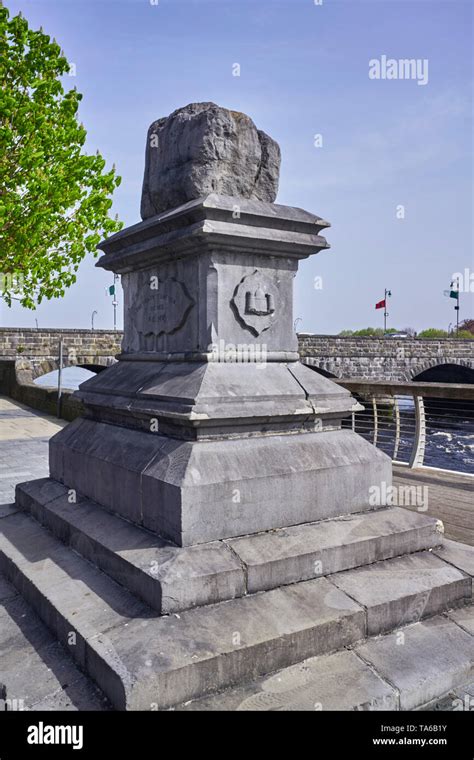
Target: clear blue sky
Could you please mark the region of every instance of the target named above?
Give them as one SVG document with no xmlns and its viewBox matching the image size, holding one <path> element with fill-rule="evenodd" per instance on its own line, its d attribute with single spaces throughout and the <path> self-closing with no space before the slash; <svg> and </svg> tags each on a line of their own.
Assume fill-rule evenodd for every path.
<svg viewBox="0 0 474 760">
<path fill-rule="evenodd" d="M 12 14 L 21 10 L 35 28 L 41 26 L 60 43 L 78 75 L 69 81 L 82 92 L 81 117 L 88 131 L 88 150 L 100 150 L 124 178 L 115 196 L 113 211 L 127 224 L 138 222 L 146 130 L 150 122 L 189 102 L 208 100 L 244 112 L 281 144 L 282 168 L 278 202 L 303 207 L 328 219 L 333 225 L 326 235 L 333 248 L 302 263 L 296 282 L 295 317 L 302 317 L 298 330 L 334 333 L 343 329 L 382 324 L 382 312 L 373 310 L 386 286 L 392 288 L 389 323 L 400 328 L 446 327 L 454 318 L 453 301 L 442 296 L 454 271 L 474 270 L 472 212 L 472 68 L 473 2 L 457 0 L 324 0 L 321 6 L 310 0 L 161 0 L 155 5 L 149 0 L 4 0 Z M 95 268 L 92 256 L 82 265 L 78 282 L 63 299 L 42 304 L 35 312 L 1 306 L 0 324 L 16 326 L 50 326 L 89 327 L 91 311 L 97 309 L 96 327 L 112 327 L 112 300 L 104 294 L 111 276 Z M 382 57 L 428 59 L 429 81 L 424 87 L 413 80 L 371 80 L 368 75 L 370 59 Z M 474 317 L 473 294 L 461 295 L 461 317 Z M 314 134 L 322 134 L 324 147 L 314 147 Z M 397 205 L 405 206 L 405 219 L 396 219 Z M 241 77 L 232 76 L 233 63 L 241 64 Z M 314 277 L 322 277 L 322 289 L 314 289 Z"/>
</svg>

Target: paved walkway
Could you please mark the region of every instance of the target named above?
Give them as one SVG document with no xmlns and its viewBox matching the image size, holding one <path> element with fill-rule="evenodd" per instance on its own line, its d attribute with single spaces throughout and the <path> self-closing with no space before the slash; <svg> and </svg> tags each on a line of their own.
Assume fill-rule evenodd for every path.
<svg viewBox="0 0 474 760">
<path fill-rule="evenodd" d="M 442 520 L 447 538 L 474 546 L 474 476 L 422 468 L 411 469 L 393 466 L 394 486 L 401 486 L 416 487 L 421 494 L 426 493 L 427 508 L 426 514 Z M 417 506 L 406 505 L 408 509 L 417 510 Z"/>
<path fill-rule="evenodd" d="M 90 680 L 80 672 L 68 655 L 31 608 L 11 585 L 0 575 L 0 681 L 6 689 L 6 693 L 0 693 L 0 712 L 4 710 L 103 710 L 109 709 L 106 701 Z M 9 505 L 14 502 L 16 484 L 23 481 L 48 476 L 48 439 L 67 423 L 0 396 L 0 518 L 12 511 Z"/>
<path fill-rule="evenodd" d="M 15 498 L 15 488 L 16 484 L 23 481 L 48 476 L 48 448 L 47 443 L 50 437 L 67 424 L 67 422 L 29 408 L 4 396 L 0 396 L 0 513 L 2 505 L 13 503 Z"/>
</svg>

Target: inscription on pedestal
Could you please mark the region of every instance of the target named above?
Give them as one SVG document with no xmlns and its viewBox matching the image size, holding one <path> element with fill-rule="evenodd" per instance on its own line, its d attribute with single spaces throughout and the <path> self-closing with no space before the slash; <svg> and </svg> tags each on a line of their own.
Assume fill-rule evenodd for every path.
<svg viewBox="0 0 474 760">
<path fill-rule="evenodd" d="M 147 294 L 143 301 L 137 306 L 134 316 L 134 323 L 139 337 L 140 349 L 146 351 L 155 350 L 156 340 L 159 336 L 173 334 L 183 327 L 192 308 L 196 303 L 190 295 L 185 284 L 171 277 L 156 282 L 156 287 L 147 288 Z"/>
</svg>

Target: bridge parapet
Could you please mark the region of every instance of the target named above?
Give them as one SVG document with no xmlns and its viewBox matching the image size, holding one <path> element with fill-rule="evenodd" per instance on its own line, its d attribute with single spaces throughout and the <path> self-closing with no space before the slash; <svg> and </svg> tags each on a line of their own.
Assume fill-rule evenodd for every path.
<svg viewBox="0 0 474 760">
<path fill-rule="evenodd" d="M 299 349 L 303 362 L 318 369 L 329 376 L 340 378 L 356 378 L 368 380 L 411 381 L 425 371 L 436 367 L 457 366 L 474 372 L 474 341 L 468 340 L 407 338 L 403 339 L 299 334 Z M 111 365 L 121 350 L 122 331 L 70 329 L 0 328 L 0 359 L 28 359 L 32 365 L 35 378 L 58 367 L 59 338 L 64 338 L 64 366 L 78 364 L 92 368 Z M 457 382 L 470 382 L 465 378 L 458 378 Z"/>
<path fill-rule="evenodd" d="M 325 374 L 338 378 L 357 378 L 369 380 L 410 381 L 427 370 L 447 365 L 461 367 L 474 371 L 474 341 L 451 339 L 388 338 L 317 335 L 303 335 L 299 336 L 299 350 L 304 363 L 319 369 Z"/>
<path fill-rule="evenodd" d="M 63 338 L 63 366 L 70 366 L 74 365 L 96 367 L 105 367 L 114 363 L 116 355 L 121 351 L 122 331 L 67 329 L 4 328 L 0 329 L 0 359 L 25 359 L 30 362 L 35 377 L 58 368 L 59 342 Z"/>
</svg>

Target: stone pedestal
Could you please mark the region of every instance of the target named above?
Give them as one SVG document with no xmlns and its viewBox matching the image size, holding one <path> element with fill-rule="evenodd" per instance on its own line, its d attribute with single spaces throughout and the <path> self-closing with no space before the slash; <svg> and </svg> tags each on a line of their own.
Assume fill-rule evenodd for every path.
<svg viewBox="0 0 474 760">
<path fill-rule="evenodd" d="M 329 246 L 320 233 L 329 223 L 301 209 L 212 194 L 146 220 L 111 237 L 100 246 L 104 253 L 97 265 L 122 275 L 125 303 L 123 351 L 117 364 L 84 383 L 78 393 L 86 408 L 86 418 L 77 420 L 53 438 L 50 445 L 51 477 L 126 518 L 184 546 L 259 532 L 369 509 L 369 487 L 391 480 L 391 460 L 350 430 L 341 430 L 341 422 L 357 404 L 347 391 L 299 363 L 292 311 L 293 283 L 299 260 Z"/>
</svg>

